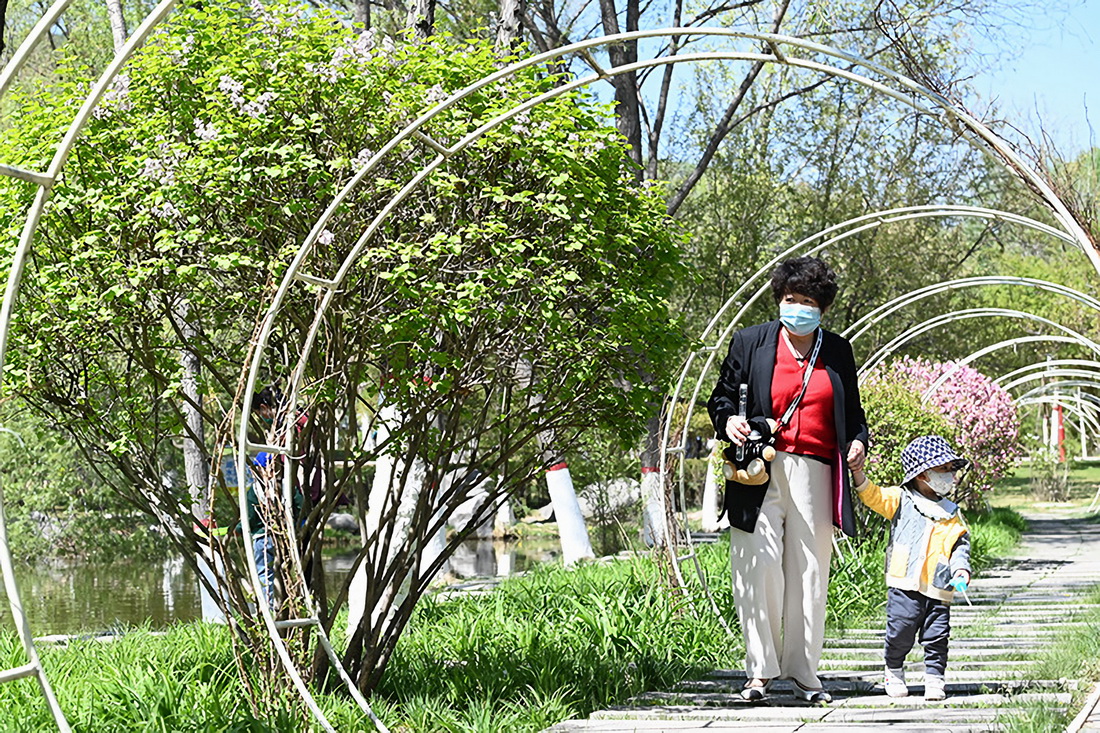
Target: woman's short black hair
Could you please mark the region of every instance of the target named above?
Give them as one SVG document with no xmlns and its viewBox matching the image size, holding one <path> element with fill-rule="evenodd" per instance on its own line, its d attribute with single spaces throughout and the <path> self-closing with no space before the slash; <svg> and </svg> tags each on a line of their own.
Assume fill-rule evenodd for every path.
<svg viewBox="0 0 1100 733">
<path fill-rule="evenodd" d="M 838 289 L 835 272 L 820 258 L 805 256 L 786 260 L 780 263 L 772 273 L 771 286 L 774 299 L 777 303 L 787 294 L 796 293 L 810 297 L 817 301 L 823 311 L 831 306 L 835 299 Z"/>
</svg>

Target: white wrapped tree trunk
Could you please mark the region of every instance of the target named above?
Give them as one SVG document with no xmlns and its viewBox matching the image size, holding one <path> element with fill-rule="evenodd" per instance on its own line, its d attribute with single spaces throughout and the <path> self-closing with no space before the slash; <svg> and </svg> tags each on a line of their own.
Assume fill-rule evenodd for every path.
<svg viewBox="0 0 1100 733">
<path fill-rule="evenodd" d="M 366 517 L 367 537 L 377 537 L 374 550 L 360 565 L 353 577 L 349 590 L 349 612 L 347 632 L 350 638 L 366 613 L 367 576 L 368 566 L 385 567 L 391 563 L 410 532 L 414 513 L 425 483 L 426 471 L 420 461 L 413 461 L 410 475 L 402 487 L 400 478 L 406 470 L 405 461 L 392 454 L 397 448 L 379 455 L 376 461 Z M 380 608 L 396 609 L 407 594 L 412 578 L 404 577 L 398 582 L 393 582 L 377 608 L 372 610 L 372 625 L 380 623 Z M 379 411 L 377 443 L 382 443 L 389 438 L 388 425 L 396 423 L 400 416 L 395 407 L 385 406 Z M 442 528 L 422 548 L 425 561 L 429 562 L 435 559 L 445 546 L 445 535 Z M 383 512 L 397 501 L 392 530 L 381 526 Z M 386 543 L 379 534 L 390 534 L 391 539 Z M 397 490 L 401 492 L 400 496 L 393 495 Z"/>
<path fill-rule="evenodd" d="M 667 518 L 663 476 L 658 468 L 649 468 L 643 467 L 642 472 L 641 492 L 643 503 L 643 540 L 646 545 L 653 547 L 664 547 L 667 543 Z"/>
<path fill-rule="evenodd" d="M 508 535 L 516 523 L 515 515 L 510 500 L 507 496 L 501 497 L 495 514 L 493 530 L 494 536 L 501 537 Z"/>
<path fill-rule="evenodd" d="M 199 584 L 202 619 L 204 622 L 226 624 L 226 618 L 224 613 L 216 600 L 208 591 L 206 585 L 201 582 Z M 197 563 L 201 574 L 213 587 L 218 588 L 224 587 L 217 577 L 224 575 L 224 566 L 219 556 L 212 554 L 213 562 L 203 552 L 197 555 Z"/>
<path fill-rule="evenodd" d="M 561 462 L 551 467 L 546 473 L 546 480 L 558 527 L 564 564 L 568 566 L 575 564 L 578 560 L 595 557 L 581 510 L 576 495 L 571 477 L 566 462 Z"/>
<path fill-rule="evenodd" d="M 720 460 L 721 450 L 718 441 L 711 439 L 711 450 L 707 462 L 707 467 L 702 497 L 701 518 L 701 529 L 705 532 L 715 532 L 728 527 L 728 520 L 724 517 L 719 521 L 718 490 L 718 476 L 715 463 Z"/>
</svg>

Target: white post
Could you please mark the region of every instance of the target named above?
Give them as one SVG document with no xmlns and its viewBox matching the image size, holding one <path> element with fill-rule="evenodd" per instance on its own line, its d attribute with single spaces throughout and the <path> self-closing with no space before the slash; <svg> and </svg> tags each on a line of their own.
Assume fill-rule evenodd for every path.
<svg viewBox="0 0 1100 733">
<path fill-rule="evenodd" d="M 494 549 L 496 557 L 497 576 L 504 577 L 511 576 L 514 572 L 514 563 L 515 555 L 514 550 L 503 547 L 503 543 L 494 543 Z"/>
<path fill-rule="evenodd" d="M 644 503 L 643 516 L 643 540 L 647 546 L 656 547 L 664 547 L 667 543 L 667 518 L 664 488 L 663 475 L 657 467 L 642 467 L 641 495 Z"/>
<path fill-rule="evenodd" d="M 728 520 L 724 517 L 719 521 L 718 493 L 718 483 L 716 467 L 716 462 L 720 460 L 721 452 L 720 445 L 716 439 L 710 439 L 710 451 L 706 464 L 706 470 L 701 509 L 701 529 L 705 532 L 716 532 L 729 526 Z"/>
<path fill-rule="evenodd" d="M 1084 413 L 1081 396 L 1081 390 L 1079 386 L 1075 391 L 1078 405 L 1082 405 L 1078 414 L 1079 420 L 1079 432 L 1081 447 L 1081 460 L 1088 458 L 1088 453 L 1086 427 Z"/>
<path fill-rule="evenodd" d="M 209 547 L 197 554 L 197 562 L 200 573 L 213 587 L 220 589 L 224 587 L 224 583 L 219 581 L 219 576 L 224 578 L 224 566 L 220 558 Z M 206 584 L 199 582 L 202 619 L 204 622 L 226 624 L 226 618 L 222 609 L 207 589 Z M 213 558 L 213 563 L 208 559 L 208 555 Z M 248 552 L 252 551 L 249 543 Z"/>
<path fill-rule="evenodd" d="M 516 522 L 515 516 L 509 496 L 502 496 L 495 514 L 493 528 L 493 533 L 495 537 L 504 537 L 510 533 Z"/>
<path fill-rule="evenodd" d="M 558 527 L 564 564 L 569 567 L 582 559 L 590 559 L 595 557 L 581 510 L 576 495 L 571 477 L 566 462 L 561 462 L 549 468 L 546 473 L 546 479 Z"/>
</svg>

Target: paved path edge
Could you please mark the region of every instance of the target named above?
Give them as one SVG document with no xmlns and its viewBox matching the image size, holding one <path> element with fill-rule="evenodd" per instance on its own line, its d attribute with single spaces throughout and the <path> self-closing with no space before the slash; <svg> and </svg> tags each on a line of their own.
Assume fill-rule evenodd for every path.
<svg viewBox="0 0 1100 733">
<path fill-rule="evenodd" d="M 1094 686 L 1090 694 L 1086 700 L 1080 712 L 1066 728 L 1066 733 L 1077 733 L 1082 730 L 1093 713 L 1100 708 L 1100 680 Z"/>
</svg>

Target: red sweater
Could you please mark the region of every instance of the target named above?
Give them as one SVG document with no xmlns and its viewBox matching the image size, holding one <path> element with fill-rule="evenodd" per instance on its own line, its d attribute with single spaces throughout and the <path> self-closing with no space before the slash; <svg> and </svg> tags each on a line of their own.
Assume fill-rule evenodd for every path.
<svg viewBox="0 0 1100 733">
<path fill-rule="evenodd" d="M 787 425 L 777 433 L 775 445 L 776 450 L 797 454 L 817 456 L 831 462 L 836 455 L 837 444 L 833 410 L 833 388 L 826 369 L 819 358 L 811 376 L 806 392 Z M 778 342 L 775 367 L 771 388 L 772 412 L 774 418 L 778 421 L 801 391 L 804 367 L 797 362 L 781 333 Z"/>
</svg>

